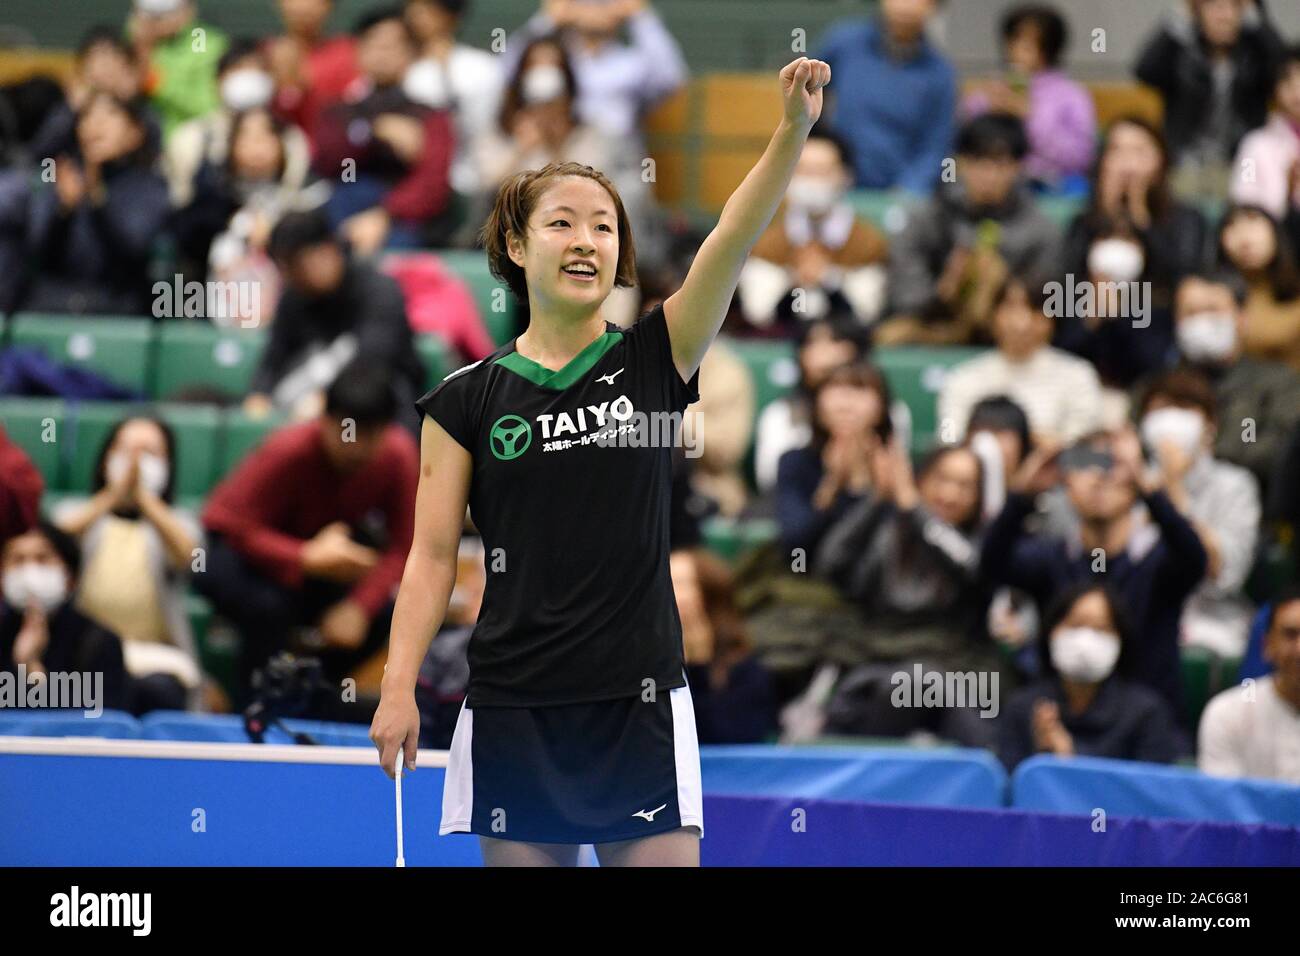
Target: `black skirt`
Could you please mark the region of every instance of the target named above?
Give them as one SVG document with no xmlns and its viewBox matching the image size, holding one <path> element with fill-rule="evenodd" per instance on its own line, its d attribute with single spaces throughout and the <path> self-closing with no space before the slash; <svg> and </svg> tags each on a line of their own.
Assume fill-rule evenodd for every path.
<svg viewBox="0 0 1300 956">
<path fill-rule="evenodd" d="M 680 687 L 645 702 L 641 697 L 547 707 L 462 707 L 454 733 L 444 787 L 440 834 L 465 833 L 532 843 L 593 844 L 627 840 L 693 825 L 704 833 L 698 744 L 689 687 Z"/>
</svg>

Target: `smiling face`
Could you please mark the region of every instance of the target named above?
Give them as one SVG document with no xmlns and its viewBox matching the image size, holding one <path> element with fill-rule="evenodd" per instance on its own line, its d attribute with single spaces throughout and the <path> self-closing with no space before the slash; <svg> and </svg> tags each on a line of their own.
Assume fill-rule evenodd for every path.
<svg viewBox="0 0 1300 956">
<path fill-rule="evenodd" d="M 530 295 L 545 310 L 597 307 L 609 294 L 615 282 L 620 252 L 616 205 L 610 193 L 596 181 L 579 176 L 566 176 L 556 180 L 541 194 L 528 220 L 526 237 L 510 236 L 507 241 L 510 260 L 524 270 Z"/>
</svg>

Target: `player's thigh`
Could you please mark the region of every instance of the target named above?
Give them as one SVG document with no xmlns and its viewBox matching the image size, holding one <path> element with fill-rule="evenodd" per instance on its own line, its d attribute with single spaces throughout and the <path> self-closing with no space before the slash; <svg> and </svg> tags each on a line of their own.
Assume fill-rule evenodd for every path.
<svg viewBox="0 0 1300 956">
<path fill-rule="evenodd" d="M 528 843 L 480 836 L 480 844 L 485 866 L 577 866 L 579 848 L 577 845 Z"/>
<path fill-rule="evenodd" d="M 699 867 L 699 833 L 698 827 L 687 826 L 673 830 L 631 840 L 597 844 L 595 850 L 601 866 L 662 866 Z"/>
</svg>

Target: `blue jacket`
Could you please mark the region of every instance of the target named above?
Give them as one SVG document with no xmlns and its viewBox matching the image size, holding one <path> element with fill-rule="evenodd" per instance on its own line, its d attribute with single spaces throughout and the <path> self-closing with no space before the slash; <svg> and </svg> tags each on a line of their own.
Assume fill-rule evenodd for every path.
<svg viewBox="0 0 1300 956">
<path fill-rule="evenodd" d="M 848 142 L 853 152 L 856 184 L 859 188 L 886 189 L 898 187 L 927 196 L 939 180 L 943 160 L 951 155 L 957 94 L 956 73 L 951 63 L 923 39 L 912 59 L 900 61 L 889 56 L 878 21 L 848 22 L 832 28 L 815 56 L 831 65 L 833 106 L 828 121 Z"/>
</svg>

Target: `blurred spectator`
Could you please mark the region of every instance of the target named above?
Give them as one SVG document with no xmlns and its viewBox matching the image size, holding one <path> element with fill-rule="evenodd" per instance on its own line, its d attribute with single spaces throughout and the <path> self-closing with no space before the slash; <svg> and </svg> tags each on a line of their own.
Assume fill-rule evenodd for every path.
<svg viewBox="0 0 1300 956">
<path fill-rule="evenodd" d="M 1267 485 L 1272 468 L 1281 455 L 1292 429 L 1300 422 L 1300 376 L 1284 365 L 1251 357 L 1243 349 L 1247 288 L 1239 275 L 1228 273 L 1190 275 L 1179 285 L 1176 299 L 1175 328 L 1179 365 L 1197 370 L 1211 381 L 1220 425 L 1214 443 L 1214 457 L 1248 468 L 1263 485 Z M 1134 389 L 1140 397 L 1145 380 Z"/>
<path fill-rule="evenodd" d="M 1158 90 L 1164 101 L 1164 124 L 1173 166 L 1178 170 L 1182 195 L 1224 195 L 1227 190 L 1227 166 L 1244 134 L 1264 123 L 1283 51 L 1283 41 L 1269 22 L 1263 0 L 1187 0 L 1186 9 L 1173 11 L 1144 46 L 1134 67 L 1136 78 Z M 1247 21 L 1248 9 L 1256 15 Z"/>
<path fill-rule="evenodd" d="M 1055 337 L 1056 345 L 1091 362 L 1107 390 L 1102 420 L 1111 426 L 1124 417 L 1126 410 L 1124 398 L 1114 390 L 1125 389 L 1143 375 L 1164 367 L 1173 342 L 1172 301 L 1175 289 L 1166 274 L 1161 273 L 1149 237 L 1122 222 L 1105 222 L 1090 238 L 1083 274 L 1067 274 L 1058 285 L 1062 307 Z"/>
<path fill-rule="evenodd" d="M 77 154 L 57 157 L 52 183 L 41 181 L 33 191 L 31 179 L 22 171 L 10 171 L 0 177 L 0 312 L 21 309 L 50 312 L 129 315 L 149 313 L 149 264 L 155 241 L 169 216 L 165 181 L 154 170 L 147 132 L 148 122 L 139 105 L 123 103 L 110 93 L 92 92 L 77 117 Z"/>
<path fill-rule="evenodd" d="M 827 705 L 827 733 L 902 736 L 925 726 L 968 747 L 992 745 L 994 720 L 980 715 L 975 702 L 939 709 L 897 707 L 892 698 L 898 686 L 893 676 L 900 671 L 910 675 L 916 664 L 924 671 L 989 673 L 998 670 L 994 646 L 982 639 L 982 597 L 976 536 L 981 520 L 981 469 L 979 459 L 967 449 L 939 447 L 924 460 L 914 482 L 908 452 L 895 440 L 888 445 L 877 444 L 872 452 L 873 488 L 829 527 L 822 539 L 814 567 L 818 573 L 832 579 L 861 609 L 864 625 L 861 651 L 867 662 L 847 672 Z"/>
<path fill-rule="evenodd" d="M 1040 644 L 1041 679 L 1014 692 L 1001 719 L 999 757 L 1009 771 L 1037 752 L 1062 757 L 1083 756 L 1172 764 L 1186 753 L 1185 741 L 1167 702 L 1147 688 L 1130 680 L 1130 664 L 1146 636 L 1131 623 L 1120 594 L 1104 584 L 1081 580 L 1062 587 L 1045 616 L 1044 631 L 1049 637 Z"/>
<path fill-rule="evenodd" d="M 1005 114 L 985 114 L 963 125 L 957 140 L 956 181 L 944 185 L 933 200 L 911 214 L 906 227 L 890 247 L 889 292 L 892 316 L 876 332 L 877 345 L 910 343 L 953 344 L 987 338 L 995 294 L 1009 276 L 1047 275 L 1056 258 L 1059 235 L 1055 226 L 1039 211 L 1021 174 L 1027 146 L 1021 121 Z"/>
<path fill-rule="evenodd" d="M 827 128 L 819 127 L 810 132 L 788 188 L 783 207 L 755 245 L 742 270 L 737 289 L 743 317 L 754 329 L 785 332 L 791 324 L 824 317 L 833 312 L 849 312 L 865 325 L 876 321 L 884 307 L 886 240 L 876 228 L 858 217 L 845 195 L 852 184 L 852 167 L 845 142 Z"/>
<path fill-rule="evenodd" d="M 1247 283 L 1248 293 L 1244 310 L 1243 347 L 1246 353 L 1256 358 L 1282 362 L 1300 372 L 1300 274 L 1291 244 L 1275 219 L 1260 207 L 1234 206 L 1226 212 L 1219 228 L 1218 239 L 1222 263 L 1237 270 Z"/>
<path fill-rule="evenodd" d="M 1000 511 L 1005 501 L 1006 483 L 1015 472 L 1034 446 L 1029 419 L 1021 405 L 1004 393 L 983 397 L 972 406 L 963 433 L 963 440 L 981 459 L 985 476 L 982 492 L 984 516 L 990 519 Z M 986 439 L 991 439 L 996 444 L 985 451 Z M 996 481 L 989 481 L 991 475 L 996 476 Z M 990 453 L 995 449 L 996 456 Z"/>
<path fill-rule="evenodd" d="M 1008 67 L 1004 78 L 979 87 L 964 100 L 964 114 L 969 117 L 990 111 L 1012 114 L 1023 120 L 1030 148 L 1025 161 L 1026 175 L 1037 185 L 1050 191 L 1072 194 L 1086 194 L 1086 179 L 1096 147 L 1096 117 L 1091 93 L 1081 84 L 1069 78 L 1059 65 L 1070 34 L 1065 18 L 1050 6 L 1026 3 L 1006 11 L 1001 20 L 1002 56 Z"/>
<path fill-rule="evenodd" d="M 871 189 L 899 188 L 927 197 L 935 187 L 952 144 L 957 91 L 956 72 L 949 60 L 926 39 L 926 28 L 933 19 L 942 0 L 881 0 L 878 14 L 868 21 L 847 22 L 831 29 L 814 56 L 830 64 L 834 76 L 828 112 L 829 122 L 850 143 L 857 187 Z"/>
<path fill-rule="evenodd" d="M 1039 285 L 1008 278 L 994 297 L 992 330 L 997 349 L 953 367 L 946 375 L 939 396 L 938 412 L 941 434 L 954 441 L 966 434 L 972 409 L 981 399 L 1000 394 L 1011 396 L 1028 414 L 1033 432 L 1039 439 L 1070 443 L 1099 427 L 1101 406 L 1100 384 L 1092 365 L 1050 345 L 1054 320 L 1046 313 L 1044 292 Z"/>
<path fill-rule="evenodd" d="M 1289 51 L 1280 68 L 1274 95 L 1275 110 L 1264 125 L 1246 135 L 1239 148 L 1233 167 L 1231 198 L 1236 204 L 1260 206 L 1276 219 L 1284 220 L 1293 209 L 1300 209 L 1300 46 Z"/>
<path fill-rule="evenodd" d="M 1206 263 L 1210 231 L 1200 210 L 1173 199 L 1168 185 L 1168 158 L 1162 133 L 1144 119 L 1135 116 L 1118 117 L 1107 128 L 1093 173 L 1088 206 L 1073 219 L 1066 232 L 1060 264 L 1064 273 L 1080 277 L 1087 275 L 1090 251 L 1099 238 L 1119 232 L 1137 237 L 1150 257 L 1144 271 L 1156 281 L 1171 288 L 1184 274 L 1200 269 Z"/>
<path fill-rule="evenodd" d="M 771 675 L 755 657 L 745 623 L 736 605 L 733 573 L 725 561 L 703 549 L 674 551 L 669 562 L 682 627 L 688 678 L 691 686 L 697 727 L 701 743 L 762 743 L 777 731 L 775 695 Z"/>
<path fill-rule="evenodd" d="M 1042 446 L 1029 455 L 1010 482 L 1006 504 L 984 536 L 982 571 L 991 584 L 1021 587 L 1043 608 L 1064 586 L 1079 581 L 1109 580 L 1133 617 L 1140 639 L 1133 646 L 1133 677 L 1162 695 L 1175 714 L 1182 714 L 1181 679 L 1178 660 L 1179 624 L 1185 602 L 1205 576 L 1208 559 L 1195 528 L 1180 513 L 1164 489 L 1166 476 L 1146 469 L 1138 437 L 1131 432 L 1092 435 L 1060 455 L 1057 446 Z M 1078 537 L 1029 533 L 1023 526 L 1033 507 L 1035 497 L 1057 483 L 1057 459 L 1079 527 Z M 1146 506 L 1150 521 L 1134 509 L 1139 500 Z"/>
<path fill-rule="evenodd" d="M 77 144 L 77 115 L 93 92 L 102 91 L 110 93 L 123 102 L 135 102 L 143 97 L 143 76 L 135 57 L 135 51 L 114 28 L 103 26 L 92 27 L 84 36 L 77 47 L 74 73 L 66 92 L 66 100 L 50 111 L 30 142 L 30 159 L 35 163 L 75 151 Z M 161 147 L 161 131 L 150 111 L 142 111 L 147 117 L 147 140 L 154 153 Z"/>
<path fill-rule="evenodd" d="M 44 158 L 31 147 L 45 122 L 60 111 L 71 117 L 72 111 L 66 107 L 65 91 L 59 82 L 47 75 L 37 74 L 14 81 L 0 81 L 0 113 L 5 119 L 0 125 L 0 167 L 21 167 L 30 166 Z"/>
<path fill-rule="evenodd" d="M 558 31 L 576 82 L 569 84 L 574 93 L 577 119 L 609 136 L 627 142 L 634 153 L 642 153 L 641 124 L 646 113 L 686 84 L 687 68 L 679 46 L 648 0 L 544 0 L 539 10 L 507 41 L 503 69 L 508 76 L 521 72 L 519 65 L 533 43 Z M 626 26 L 629 44 L 617 41 L 619 29 Z"/>
<path fill-rule="evenodd" d="M 381 647 L 387 637 L 393 593 L 401 577 L 412 537 L 415 488 L 419 472 L 418 450 L 412 436 L 392 421 L 397 401 L 390 383 L 391 373 L 381 362 L 359 359 L 345 367 L 329 388 L 324 409 L 315 420 L 289 425 L 273 433 L 210 493 L 201 517 L 209 536 L 206 571 L 194 577 L 194 587 L 213 601 L 215 610 L 234 624 L 242 637 L 238 671 L 245 692 L 253 670 L 290 643 L 291 630 L 306 625 L 319 633 L 327 676 L 336 682 Z"/>
<path fill-rule="evenodd" d="M 1208 703 L 1200 722 L 1198 765 L 1204 773 L 1225 777 L 1251 777 L 1300 784 L 1300 590 L 1294 585 L 1281 594 L 1271 607 L 1263 652 L 1266 660 L 1273 665 L 1273 673 L 1222 691 Z"/>
<path fill-rule="evenodd" d="M 693 454 L 691 486 L 696 493 L 715 502 L 723 515 L 735 517 L 745 509 L 749 499 L 749 488 L 743 472 L 744 459 L 749 449 L 755 415 L 755 385 L 747 365 L 724 340 L 712 344 L 701 363 L 700 398 L 683 420 L 683 443 Z"/>
<path fill-rule="evenodd" d="M 642 178 L 641 155 L 632 138 L 614 136 L 594 124 L 581 120 L 576 108 L 578 89 L 570 55 L 556 37 L 544 37 L 531 41 L 518 58 L 518 69 L 509 76 L 496 126 L 478 141 L 475 159 L 483 188 L 472 220 L 482 221 L 501 183 L 520 170 L 540 168 L 551 162 L 575 161 L 603 171 L 618 188 L 635 235 L 639 267 L 662 265 L 666 254 L 666 237 L 653 215 L 653 197 L 650 187 Z"/>
<path fill-rule="evenodd" d="M 493 126 L 500 107 L 504 77 L 499 58 L 494 54 L 457 41 L 456 32 L 466 12 L 469 0 L 406 0 L 404 9 L 405 19 L 420 43 L 420 58 L 409 68 L 404 84 L 407 94 L 415 101 L 431 108 L 448 110 L 454 118 L 456 150 L 450 173 L 452 187 L 459 195 L 472 196 L 482 188 L 480 173 L 475 164 L 476 144 Z"/>
<path fill-rule="evenodd" d="M 1254 608 L 1242 592 L 1254 561 L 1261 514 L 1259 484 L 1248 470 L 1212 457 L 1217 428 L 1213 390 L 1207 378 L 1189 368 L 1168 372 L 1150 383 L 1136 411 L 1145 448 L 1164 475 L 1170 500 L 1195 526 L 1208 557 L 1207 577 L 1187 602 L 1181 624 L 1183 643 L 1206 648 L 1221 656 L 1239 658 L 1243 655 Z"/>
<path fill-rule="evenodd" d="M 162 159 L 174 208 L 183 208 L 193 200 L 196 178 L 205 163 L 212 167 L 221 167 L 228 158 L 231 130 L 235 117 L 242 112 L 268 107 L 274 90 L 266 54 L 255 40 L 237 39 L 231 43 L 217 65 L 221 106 L 204 116 L 188 122 L 177 128 L 169 139 Z M 284 134 L 290 165 L 302 168 L 301 177 L 310 161 L 310 147 L 301 130 L 289 125 Z"/>
<path fill-rule="evenodd" d="M 275 82 L 274 107 L 281 118 L 305 131 L 314 144 L 316 120 L 327 106 L 343 99 L 345 91 L 359 76 L 355 41 L 349 36 L 326 37 L 325 26 L 335 6 L 334 0 L 276 0 L 286 32 L 267 41 L 266 48 L 270 67 Z"/>
<path fill-rule="evenodd" d="M 447 216 L 451 196 L 449 174 L 455 143 L 450 113 L 422 106 L 409 97 L 401 84 L 418 51 L 417 41 L 397 8 L 384 8 L 365 15 L 355 28 L 361 77 L 350 86 L 344 100 L 321 113 L 313 132 L 315 171 L 334 186 L 327 208 L 330 222 L 350 240 L 357 255 L 368 256 L 383 248 L 418 248 L 429 244 L 454 225 Z"/>
<path fill-rule="evenodd" d="M 764 493 L 776 484 L 779 458 L 787 451 L 807 445 L 811 439 L 812 396 L 830 371 L 839 366 L 853 364 L 866 356 L 870 346 L 868 332 L 852 316 L 840 316 L 804 323 L 796 329 L 799 377 L 795 390 L 767 404 L 759 415 L 755 429 L 755 470 L 757 488 Z"/>
<path fill-rule="evenodd" d="M 93 675 L 93 683 L 85 693 L 99 699 L 82 701 L 86 708 L 125 709 L 128 701 L 128 678 L 123 662 L 121 643 L 117 636 L 77 610 L 70 599 L 76 585 L 80 567 L 80 554 L 75 540 L 42 518 L 31 528 L 8 539 L 0 550 L 0 573 L 3 577 L 3 600 L 0 604 L 0 672 L 11 674 L 24 693 L 31 692 L 18 669 L 22 665 L 29 681 L 36 673 Z"/>
<path fill-rule="evenodd" d="M 0 422 L 0 547 L 12 536 L 25 532 L 34 525 L 40 514 L 40 502 L 45 489 L 45 482 L 43 476 L 22 447 L 14 442 Z"/>
<path fill-rule="evenodd" d="M 265 251 L 270 232 L 281 216 L 299 205 L 310 172 L 306 144 L 297 131 L 287 128 L 266 107 L 256 107 L 233 115 L 225 132 L 229 144 L 222 147 L 220 161 L 205 159 L 193 181 L 191 202 L 174 214 L 173 227 L 187 273 L 220 281 L 256 281 L 261 283 L 257 315 L 237 315 L 238 308 L 209 308 L 208 317 L 222 324 L 255 327 L 273 316 L 278 294 L 278 277 Z"/>
<path fill-rule="evenodd" d="M 401 290 L 394 280 L 348 255 L 318 212 L 286 214 L 270 235 L 269 252 L 281 271 L 285 287 L 244 406 L 251 415 L 265 414 L 273 404 L 289 410 L 297 417 L 314 418 L 323 408 L 324 391 L 353 356 L 363 356 L 384 363 L 397 398 L 396 420 L 418 434 L 418 425 L 412 404 L 424 388 L 426 373 L 416 352 Z"/>
<path fill-rule="evenodd" d="M 197 4 L 192 0 L 133 0 L 133 9 L 127 23 L 127 34 L 135 49 L 137 62 L 147 65 L 145 90 L 160 118 L 165 142 L 182 122 L 205 115 L 218 107 L 220 101 L 216 78 L 216 67 L 228 44 L 226 34 L 214 27 L 198 20 Z"/>
<path fill-rule="evenodd" d="M 185 607 L 191 571 L 205 541 L 196 514 L 173 503 L 176 480 L 175 437 L 169 425 L 153 415 L 129 415 L 119 420 L 105 437 L 95 463 L 90 498 L 61 499 L 51 516 L 56 524 L 79 541 L 83 562 L 76 591 L 76 608 L 120 636 L 127 670 L 132 676 L 130 710 L 139 715 L 155 709 L 185 710 L 189 701 L 196 702 L 201 679 L 195 642 Z"/>
<path fill-rule="evenodd" d="M 864 363 L 832 368 L 812 393 L 812 438 L 807 446 L 788 451 L 779 458 L 776 486 L 777 514 L 782 549 L 788 554 L 799 548 L 810 558 L 828 527 L 837 521 L 872 487 L 872 451 L 877 445 L 890 439 L 892 432 L 889 414 L 890 396 L 886 380 L 876 368 Z"/>
</svg>

